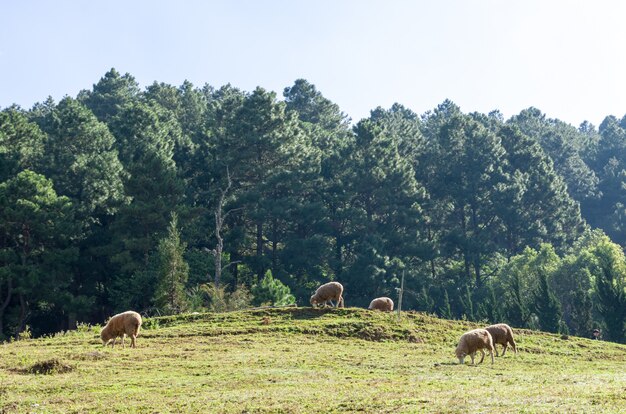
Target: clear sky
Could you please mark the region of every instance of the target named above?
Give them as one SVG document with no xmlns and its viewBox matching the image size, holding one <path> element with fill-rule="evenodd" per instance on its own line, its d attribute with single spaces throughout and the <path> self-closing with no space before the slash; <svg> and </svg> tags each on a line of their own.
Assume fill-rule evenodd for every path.
<svg viewBox="0 0 626 414">
<path fill-rule="evenodd" d="M 0 0 L 0 108 L 15 103 L 27 108 L 51 95 L 57 101 L 65 95 L 75 96 L 82 89 L 89 89 L 111 68 L 133 75 L 143 88 L 155 81 L 179 85 L 186 79 L 199 87 L 207 83 L 215 87 L 228 83 L 251 92 L 257 85 L 279 93 L 299 78 L 305 78 L 356 121 L 378 106 L 387 108 L 397 101 L 420 114 L 451 98 L 464 112 L 500 110 L 507 118 L 533 105 L 548 115 L 578 126 L 584 119 L 598 125 L 606 115 L 626 115 L 626 1 L 616 0 L 307 0 L 238 0 L 208 1 L 116 0 L 98 1 L 76 0 Z"/>
</svg>

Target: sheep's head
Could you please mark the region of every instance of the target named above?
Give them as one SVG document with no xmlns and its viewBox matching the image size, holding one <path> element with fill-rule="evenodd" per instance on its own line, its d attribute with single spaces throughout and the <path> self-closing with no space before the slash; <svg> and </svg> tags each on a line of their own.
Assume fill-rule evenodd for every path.
<svg viewBox="0 0 626 414">
<path fill-rule="evenodd" d="M 105 329 L 102 329 L 100 336 L 100 337 L 104 347 L 105 346 L 109 343 L 111 338 L 110 337 Z"/>
<path fill-rule="evenodd" d="M 466 355 L 464 354 L 461 355 L 457 355 L 458 361 L 459 359 L 459 364 L 464 364 L 464 359 Z"/>
<path fill-rule="evenodd" d="M 316 306 L 319 303 L 316 297 L 316 295 L 312 295 L 310 299 L 310 303 L 312 306 Z"/>
<path fill-rule="evenodd" d="M 467 355 L 467 352 L 458 348 L 457 349 L 455 352 L 460 364 L 462 364 L 464 363 L 464 359 Z"/>
</svg>

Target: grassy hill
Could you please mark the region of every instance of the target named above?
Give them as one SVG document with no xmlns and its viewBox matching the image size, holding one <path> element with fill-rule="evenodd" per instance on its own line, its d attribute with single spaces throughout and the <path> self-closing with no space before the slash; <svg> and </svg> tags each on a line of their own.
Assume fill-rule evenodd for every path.
<svg viewBox="0 0 626 414">
<path fill-rule="evenodd" d="M 23 340 L 0 345 L 0 413 L 93 413 L 97 412 L 146 413 L 296 413 L 357 412 L 615 412 L 626 411 L 626 346 L 578 338 L 561 339 L 560 336 L 515 329 L 519 353 L 497 358 L 493 366 L 488 362 L 475 366 L 457 364 L 453 353 L 459 336 L 475 324 L 443 320 L 417 313 L 406 313 L 399 322 L 396 315 L 357 309 L 329 309 L 291 308 L 154 318 L 145 321 L 136 349 L 102 348 L 99 339 L 99 328 L 82 326 L 79 330 L 33 340 Z"/>
</svg>

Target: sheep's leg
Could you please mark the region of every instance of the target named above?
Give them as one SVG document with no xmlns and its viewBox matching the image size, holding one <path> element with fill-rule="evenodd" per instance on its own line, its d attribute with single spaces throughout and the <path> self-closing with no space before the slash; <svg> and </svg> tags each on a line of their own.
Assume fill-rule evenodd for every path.
<svg viewBox="0 0 626 414">
<path fill-rule="evenodd" d="M 131 341 L 131 346 L 132 348 L 136 348 L 136 335 L 132 334 L 134 335 L 130 335 Z"/>
<path fill-rule="evenodd" d="M 475 356 L 475 352 L 473 353 L 470 354 L 470 355 L 472 363 L 472 365 L 475 365 L 475 361 L 474 360 Z"/>
<path fill-rule="evenodd" d="M 480 351 L 482 355 L 481 359 L 479 363 L 482 363 L 484 361 L 485 353 L 483 350 L 484 349 L 479 349 L 479 351 Z"/>
<path fill-rule="evenodd" d="M 330 300 L 329 301 L 331 305 L 331 307 L 336 307 L 336 304 L 332 302 L 334 301 Z"/>
<path fill-rule="evenodd" d="M 123 350 L 125 347 L 125 341 L 124 343 L 126 335 L 125 332 L 124 334 L 122 334 L 121 339 Z"/>
<path fill-rule="evenodd" d="M 491 363 L 494 364 L 494 351 L 495 347 L 492 349 L 490 349 Z"/>
<path fill-rule="evenodd" d="M 517 354 L 516 343 L 512 340 L 508 342 L 512 343 L 511 344 L 511 346 L 515 354 Z"/>
<path fill-rule="evenodd" d="M 503 351 L 502 356 L 504 356 L 506 352 L 508 344 L 509 343 L 505 343 L 503 346 Z M 496 356 L 498 356 L 497 351 L 496 349 Z M 494 346 L 495 348 L 495 345 Z"/>
</svg>

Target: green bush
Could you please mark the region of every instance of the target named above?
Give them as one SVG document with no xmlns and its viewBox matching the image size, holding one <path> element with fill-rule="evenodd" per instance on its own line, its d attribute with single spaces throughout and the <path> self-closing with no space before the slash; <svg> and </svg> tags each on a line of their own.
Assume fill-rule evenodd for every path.
<svg viewBox="0 0 626 414">
<path fill-rule="evenodd" d="M 283 306 L 293 304 L 295 303 L 295 298 L 291 293 L 290 288 L 282 283 L 280 280 L 274 278 L 271 271 L 269 269 L 265 274 L 264 278 L 252 287 L 253 303 L 256 306 Z"/>
</svg>

